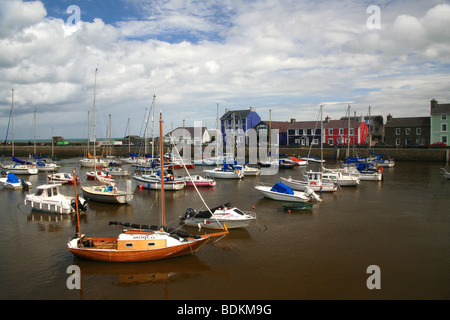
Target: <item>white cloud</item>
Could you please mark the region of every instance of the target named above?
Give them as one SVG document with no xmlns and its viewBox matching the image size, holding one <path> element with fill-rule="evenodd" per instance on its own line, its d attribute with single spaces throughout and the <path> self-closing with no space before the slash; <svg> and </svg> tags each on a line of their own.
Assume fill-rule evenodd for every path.
<svg viewBox="0 0 450 320">
<path fill-rule="evenodd" d="M 154 93 L 158 110 L 163 108 L 167 122 L 178 126 L 184 118 L 189 124 L 196 120 L 207 120 L 209 126 L 215 126 L 216 106 L 247 109 L 251 105 L 261 111 L 262 118 L 268 118 L 267 107 L 272 108 L 274 120 L 315 120 L 320 104 L 325 101 L 336 101 L 326 109 L 332 117 L 344 116 L 349 100 L 363 114 L 371 104 L 381 114 L 391 113 L 395 116 L 428 115 L 429 99 L 434 98 L 444 102 L 450 100 L 450 94 L 445 86 L 450 54 L 449 27 L 450 5 L 425 5 L 423 1 L 392 1 L 381 4 L 382 30 L 371 30 L 366 27 L 366 8 L 371 4 L 348 0 L 344 4 L 326 0 L 316 2 L 259 0 L 251 1 L 191 1 L 131 2 L 140 11 L 133 18 L 106 25 L 101 16 L 91 22 L 80 21 L 75 27 L 70 27 L 61 19 L 46 17 L 46 11 L 41 2 L 6 1 L 0 4 L 1 13 L 8 9 L 8 17 L 21 17 L 20 23 L 6 22 L 0 32 L 0 95 L 1 127 L 7 123 L 11 97 L 11 88 L 15 88 L 18 123 L 31 123 L 33 108 L 49 115 L 53 112 L 56 118 L 46 117 L 40 121 L 42 126 L 57 125 L 62 132 L 56 134 L 76 138 L 80 131 L 72 128 L 85 125 L 87 111 L 92 110 L 95 67 L 99 67 L 97 82 L 97 103 L 99 118 L 112 114 L 113 126 L 120 137 L 130 116 L 137 135 L 145 108 L 150 108 Z M 69 122 L 75 125 L 67 130 Z"/>
</svg>

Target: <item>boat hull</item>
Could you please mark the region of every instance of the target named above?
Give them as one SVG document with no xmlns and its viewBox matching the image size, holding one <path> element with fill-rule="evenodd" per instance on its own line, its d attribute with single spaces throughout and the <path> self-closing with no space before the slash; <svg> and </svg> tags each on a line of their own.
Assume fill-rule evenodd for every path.
<svg viewBox="0 0 450 320">
<path fill-rule="evenodd" d="M 204 219 L 200 219 L 194 218 L 192 219 L 183 220 L 183 224 L 187 225 L 187 226 L 204 228 L 213 229 L 223 229 L 223 226 L 226 225 L 228 229 L 232 229 L 247 228 L 251 221 L 255 220 L 253 219 L 229 220 L 224 220 L 212 218 Z"/>
<path fill-rule="evenodd" d="M 120 192 L 94 192 L 87 187 L 82 187 L 83 195 L 86 198 L 91 200 L 105 203 L 124 204 L 128 203 L 129 202 L 133 199 L 133 195 L 129 193 Z"/>
<path fill-rule="evenodd" d="M 204 173 L 208 176 L 213 178 L 228 179 L 239 179 L 243 178 L 243 174 L 242 171 L 238 170 L 228 172 L 228 171 L 208 170 L 203 170 Z"/>
<path fill-rule="evenodd" d="M 296 191 L 295 190 L 293 195 L 280 193 L 276 192 L 270 191 L 271 187 L 257 186 L 255 186 L 255 189 L 261 192 L 264 196 L 265 197 L 275 200 L 279 201 L 294 202 L 308 202 L 310 199 L 301 193 L 300 193 Z"/>
<path fill-rule="evenodd" d="M 326 184 L 323 183 L 321 184 L 314 181 L 309 182 L 305 181 L 296 180 L 288 178 L 283 178 L 281 177 L 280 179 L 282 182 L 284 184 L 295 190 L 305 191 L 308 187 L 314 191 L 325 192 L 333 192 L 337 191 L 337 187 L 334 183 Z"/>
<path fill-rule="evenodd" d="M 77 247 L 75 243 L 74 243 L 77 239 L 72 240 L 68 245 L 68 249 L 76 256 L 84 259 L 105 262 L 145 262 L 177 257 L 191 254 L 197 251 L 211 239 L 208 237 L 192 240 L 173 246 L 158 249 L 136 250 L 99 249 L 91 248 Z M 108 241 L 112 241 L 117 238 L 108 238 Z M 95 241 L 99 239 L 91 238 Z"/>
<path fill-rule="evenodd" d="M 135 176 L 133 177 L 137 182 L 138 186 L 142 186 L 143 188 L 155 190 L 161 190 L 161 182 L 159 181 L 150 180 L 143 178 Z M 180 190 L 184 188 L 186 184 L 184 180 L 182 181 L 165 181 L 164 184 L 164 190 L 175 191 Z"/>
</svg>

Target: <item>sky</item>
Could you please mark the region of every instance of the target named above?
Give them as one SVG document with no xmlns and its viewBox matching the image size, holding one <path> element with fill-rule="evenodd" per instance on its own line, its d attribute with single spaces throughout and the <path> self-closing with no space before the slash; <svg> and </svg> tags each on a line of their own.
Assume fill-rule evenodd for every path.
<svg viewBox="0 0 450 320">
<path fill-rule="evenodd" d="M 88 138 L 88 112 L 92 137 L 95 92 L 96 136 L 101 139 L 107 135 L 110 114 L 112 137 L 123 137 L 129 133 L 142 136 L 144 115 L 154 107 L 157 120 L 160 109 L 163 113 L 165 133 L 181 125 L 192 126 L 198 120 L 210 129 L 216 129 L 217 108 L 221 117 L 226 109 L 241 110 L 253 107 L 263 120 L 288 121 L 317 120 L 321 104 L 324 114 L 335 120 L 345 116 L 349 105 L 351 115 L 373 115 L 400 117 L 429 116 L 431 99 L 450 104 L 450 2 L 441 0 L 355 0 L 341 1 L 319 0 L 152 0 L 44 0 L 40 1 L 2 0 L 0 4 L 0 140 L 11 139 L 11 127 L 7 138 L 7 131 L 14 89 L 14 139 L 33 139 L 36 124 L 36 139 L 49 139 L 52 133 L 67 139 Z"/>
</svg>

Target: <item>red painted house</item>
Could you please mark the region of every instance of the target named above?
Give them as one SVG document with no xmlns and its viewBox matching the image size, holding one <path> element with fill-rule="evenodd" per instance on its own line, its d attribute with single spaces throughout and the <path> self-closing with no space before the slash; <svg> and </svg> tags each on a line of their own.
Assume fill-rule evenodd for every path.
<svg viewBox="0 0 450 320">
<path fill-rule="evenodd" d="M 348 145 L 348 141 L 350 141 L 350 145 L 361 145 L 367 143 L 368 127 L 364 121 L 360 121 L 360 118 L 350 119 L 350 123 L 348 119 L 332 120 L 328 117 L 326 117 L 322 125 L 324 131 L 323 138 L 324 145 Z M 292 119 L 291 124 L 287 131 L 287 141 L 288 145 L 295 145 L 308 146 L 312 144 L 315 145 L 319 145 L 321 137 L 321 127 L 320 122 L 312 121 L 303 121 L 297 122 Z"/>
</svg>

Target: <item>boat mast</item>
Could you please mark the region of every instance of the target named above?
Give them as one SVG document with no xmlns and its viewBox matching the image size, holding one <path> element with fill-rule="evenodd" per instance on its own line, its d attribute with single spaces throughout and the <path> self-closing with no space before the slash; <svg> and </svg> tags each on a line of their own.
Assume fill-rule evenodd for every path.
<svg viewBox="0 0 450 320">
<path fill-rule="evenodd" d="M 96 110 L 96 83 L 98 67 L 97 67 L 95 71 L 95 75 L 94 90 L 94 98 L 93 107 L 94 111 L 93 122 L 93 130 L 94 148 L 94 152 L 93 150 L 94 156 L 94 160 L 93 158 L 94 164 L 94 171 L 95 169 L 96 150 Z"/>
<path fill-rule="evenodd" d="M 322 113 L 323 105 L 320 105 L 320 117 L 321 129 L 320 133 L 321 137 L 320 141 L 321 153 L 321 173 L 323 173 L 323 128 Z"/>
<path fill-rule="evenodd" d="M 153 98 L 153 104 L 152 109 L 153 107 L 152 114 L 152 161 L 154 161 L 154 132 L 155 114 L 155 103 L 156 95 L 154 95 Z"/>
<path fill-rule="evenodd" d="M 12 89 L 12 99 L 11 116 L 11 124 L 12 134 L 11 132 L 12 138 L 12 157 L 14 157 L 14 89 Z"/>
<path fill-rule="evenodd" d="M 160 110 L 160 169 L 161 185 L 162 215 L 162 225 L 164 228 L 165 224 L 165 213 L 164 184 L 164 178 L 163 157 L 163 125 L 162 114 L 162 110 Z"/>
<path fill-rule="evenodd" d="M 76 180 L 77 182 L 77 177 L 76 172 L 74 167 L 73 169 L 74 188 L 75 200 L 76 207 L 77 225 L 77 230 L 76 236 L 79 238 L 81 238 L 80 219 L 79 214 L 78 198 L 77 193 L 77 185 Z"/>
</svg>

